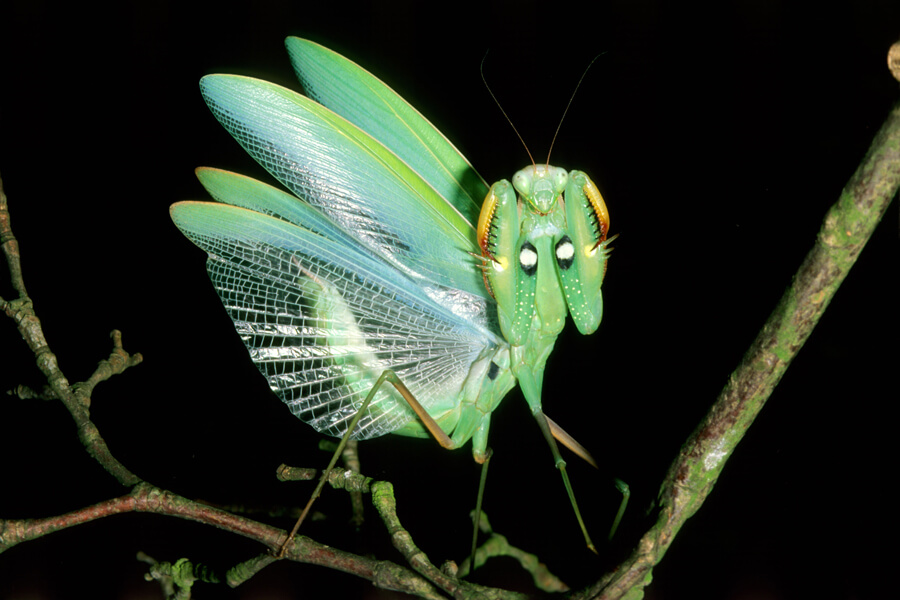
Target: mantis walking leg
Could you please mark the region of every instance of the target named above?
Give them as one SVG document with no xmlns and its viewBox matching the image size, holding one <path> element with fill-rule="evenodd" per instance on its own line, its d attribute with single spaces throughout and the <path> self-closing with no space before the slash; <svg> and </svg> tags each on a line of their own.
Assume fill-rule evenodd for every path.
<svg viewBox="0 0 900 600">
<path fill-rule="evenodd" d="M 442 447 L 450 449 L 455 447 L 450 438 L 420 404 L 393 370 L 385 370 L 375 383 L 352 420 L 326 468 L 322 473 L 318 483 L 297 521 L 278 552 L 277 557 L 282 558 L 288 546 L 292 541 L 324 486 L 329 472 L 334 468 L 336 464 L 359 421 L 378 391 L 385 382 L 391 383 L 409 404 L 428 430 Z"/>
</svg>

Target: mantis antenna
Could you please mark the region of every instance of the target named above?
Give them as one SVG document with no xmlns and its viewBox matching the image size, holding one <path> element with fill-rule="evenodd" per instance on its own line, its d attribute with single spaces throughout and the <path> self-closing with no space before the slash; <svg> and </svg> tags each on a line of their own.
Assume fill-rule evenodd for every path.
<svg viewBox="0 0 900 600">
<path fill-rule="evenodd" d="M 546 164 L 550 165 L 550 157 L 557 138 L 569 109 L 589 70 L 598 59 L 606 53 L 604 52 L 595 56 L 583 71 L 571 94 L 555 131 L 548 150 Z M 486 89 L 511 127 L 522 144 L 531 161 L 532 165 L 536 165 L 534 159 L 524 139 L 515 126 L 489 85 L 484 74 L 484 66 L 487 56 L 487 50 L 480 64 L 480 74 Z"/>
<path fill-rule="evenodd" d="M 534 159 L 523 138 L 506 112 L 488 83 L 484 73 L 484 65 L 487 55 L 487 51 L 486 51 L 480 66 L 480 74 L 486 89 L 513 130 L 522 144 L 531 161 L 532 165 L 536 165 Z"/>
<path fill-rule="evenodd" d="M 557 128 L 551 141 L 550 147 L 547 154 L 547 164 L 550 164 L 550 156 L 554 145 L 557 138 L 563 122 L 576 95 L 589 70 L 600 56 L 602 56 L 606 52 L 598 54 L 594 57 L 584 70 L 575 87 L 572 93 L 560 119 Z"/>
</svg>

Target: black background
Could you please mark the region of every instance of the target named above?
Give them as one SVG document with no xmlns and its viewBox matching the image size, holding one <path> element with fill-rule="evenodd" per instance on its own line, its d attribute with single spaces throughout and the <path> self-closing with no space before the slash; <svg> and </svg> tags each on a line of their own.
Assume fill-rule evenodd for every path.
<svg viewBox="0 0 900 600">
<path fill-rule="evenodd" d="M 274 482 L 278 463 L 321 467 L 327 460 L 312 429 L 290 415 L 251 365 L 204 272 L 204 255 L 174 229 L 166 209 L 176 200 L 205 198 L 191 171 L 201 164 L 265 176 L 215 121 L 201 100 L 196 81 L 211 71 L 249 74 L 298 89 L 282 44 L 287 35 L 307 36 L 359 62 L 390 84 L 445 132 L 489 182 L 508 177 L 529 160 L 479 79 L 479 65 L 487 49 L 484 76 L 540 161 L 575 85 L 590 59 L 603 52 L 580 87 L 554 147 L 552 163 L 589 172 L 605 194 L 617 240 L 604 287 L 605 320 L 593 337 L 566 330 L 547 366 L 544 409 L 601 459 L 602 473 L 570 460 L 572 480 L 594 537 L 601 540 L 619 499 L 608 481 L 613 474 L 631 483 L 634 498 L 618 541 L 598 559 L 585 551 L 548 452 L 517 390 L 496 411 L 490 436 L 494 453 L 485 508 L 496 530 L 540 557 L 572 586 L 584 586 L 637 538 L 667 465 L 718 393 L 814 240 L 821 220 L 860 160 L 899 92 L 885 65 L 888 46 L 900 36 L 900 4 L 873 0 L 826 8 L 815 2 L 598 3 L 587 12 L 556 3 L 485 1 L 434 5 L 416 2 L 139 4 L 99 10 L 77 3 L 10 2 L 0 9 L 0 164 L 30 292 L 52 348 L 70 381 L 83 380 L 109 352 L 108 331 L 121 328 L 127 350 L 144 354 L 145 363 L 95 389 L 91 414 L 115 455 L 141 477 L 180 494 L 224 504 L 302 504 L 312 486 Z M 726 468 L 707 504 L 689 521 L 657 570 L 649 598 L 880 598 L 893 591 L 896 455 L 892 439 L 898 355 L 898 210 L 895 202 L 811 338 Z M 224 569 L 262 551 L 252 542 L 196 524 L 153 515 L 112 517 L 16 547 L 0 555 L 0 598 L 158 598 L 159 586 L 143 581 L 137 550 L 171 562 L 183 556 Z M 124 493 L 81 449 L 67 413 L 56 404 L 7 398 L 0 403 L 0 517 L 18 518 L 58 515 Z M 464 558 L 478 473 L 468 448 L 450 454 L 430 442 L 389 437 L 361 445 L 364 473 L 396 482 L 401 518 L 434 562 Z M 198 587 L 197 598 L 390 597 L 361 580 L 317 567 L 284 563 L 269 568 L 241 588 Z M 347 499 L 327 490 L 317 508 L 328 517 L 304 530 L 319 541 L 399 562 L 372 510 L 363 535 L 346 531 Z M 9 319 L 0 322 L 0 388 L 41 384 L 32 359 Z M 527 578 L 511 563 L 499 560 L 477 576 L 481 582 L 529 591 Z M 5 279 L 0 294 L 13 297 Z"/>
</svg>

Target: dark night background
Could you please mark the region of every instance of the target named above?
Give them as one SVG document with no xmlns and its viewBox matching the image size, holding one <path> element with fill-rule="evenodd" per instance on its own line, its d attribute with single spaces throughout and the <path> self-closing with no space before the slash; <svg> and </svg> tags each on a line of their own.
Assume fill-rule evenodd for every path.
<svg viewBox="0 0 900 600">
<path fill-rule="evenodd" d="M 30 291 L 49 342 L 70 381 L 82 380 L 110 353 L 109 330 L 122 329 L 126 350 L 143 353 L 145 362 L 95 389 L 91 414 L 115 455 L 141 477 L 183 495 L 219 503 L 261 506 L 304 503 L 312 485 L 276 483 L 276 465 L 324 466 L 316 432 L 290 415 L 256 372 L 206 277 L 203 256 L 170 223 L 167 206 L 178 200 L 205 198 L 192 170 L 202 164 L 264 176 L 212 117 L 200 98 L 196 81 L 210 71 L 249 74 L 298 89 L 282 44 L 287 35 L 307 36 L 359 62 L 395 88 L 445 132 L 489 182 L 509 177 L 529 161 L 480 81 L 479 64 L 489 48 L 484 74 L 533 151 L 541 158 L 584 66 L 600 53 L 571 106 L 553 153 L 553 164 L 588 171 L 603 191 L 618 238 L 604 286 L 605 320 L 590 338 L 567 329 L 551 359 L 545 380 L 545 410 L 601 459 L 602 472 L 570 460 L 573 483 L 595 539 L 601 540 L 619 500 L 609 480 L 613 474 L 632 484 L 633 500 L 620 536 L 599 560 L 585 551 L 548 452 L 517 390 L 494 413 L 491 442 L 494 452 L 485 508 L 496 530 L 541 558 L 576 589 L 592 581 L 636 539 L 669 461 L 718 393 L 814 240 L 824 214 L 851 175 L 899 92 L 886 67 L 886 50 L 900 35 L 900 3 L 869 0 L 826 8 L 817 2 L 599 2 L 587 12 L 547 2 L 484 1 L 434 5 L 414 2 L 219 2 L 196 6 L 149 2 L 100 10 L 78 3 L 8 2 L 0 10 L 0 166 Z M 892 414 L 898 398 L 898 210 L 895 202 L 818 327 L 734 455 L 706 505 L 689 521 L 655 573 L 648 599 L 832 598 L 847 599 L 894 597 L 896 457 Z M 0 556 L 0 598 L 159 598 L 159 586 L 143 581 L 137 550 L 171 562 L 183 556 L 224 569 L 261 551 L 253 542 L 197 524 L 154 515 L 130 514 L 91 523 L 15 547 Z M 59 404 L 7 398 L 0 403 L 0 517 L 17 518 L 54 516 L 125 493 L 82 451 L 68 415 Z M 432 561 L 464 558 L 478 474 L 469 447 L 451 454 L 428 442 L 388 437 L 361 445 L 363 473 L 396 482 L 401 518 Z M 358 579 L 316 567 L 285 563 L 270 567 L 239 590 L 199 585 L 196 598 L 391 597 Z M 328 490 L 316 508 L 328 517 L 303 529 L 316 540 L 399 562 L 370 507 L 367 529 L 358 537 L 346 530 L 347 499 Z M 0 319 L 0 389 L 42 382 L 12 322 Z M 477 581 L 527 590 L 527 577 L 512 564 L 497 560 Z M 12 297 L 4 269 L 0 295 Z"/>
</svg>

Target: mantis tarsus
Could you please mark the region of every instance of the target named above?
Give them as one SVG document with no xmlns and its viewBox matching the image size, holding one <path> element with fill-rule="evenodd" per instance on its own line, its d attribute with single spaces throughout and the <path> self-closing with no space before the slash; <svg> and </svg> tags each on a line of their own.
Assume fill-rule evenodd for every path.
<svg viewBox="0 0 900 600">
<path fill-rule="evenodd" d="M 238 174 L 205 168 L 196 171 L 201 182 L 217 202 L 183 202 L 172 205 L 171 217 L 185 235 L 209 254 L 207 270 L 253 361 L 294 414 L 325 434 L 363 439 L 389 434 L 436 438 L 447 448 L 457 448 L 472 440 L 475 461 L 485 462 L 491 413 L 517 381 L 536 420 L 551 448 L 588 547 L 594 548 L 583 522 L 555 438 L 590 462 L 589 453 L 542 413 L 541 392 L 545 363 L 569 314 L 582 334 L 595 332 L 602 316 L 601 285 L 607 264 L 609 216 L 600 192 L 586 174 L 537 163 L 489 187 L 447 139 L 390 88 L 356 64 L 313 42 L 289 37 L 287 48 L 308 97 L 260 80 L 228 75 L 204 76 L 200 90 L 213 113 L 242 146 L 291 192 L 285 192 Z M 394 372 L 420 404 L 417 410 L 394 385 L 374 386 L 385 371 Z M 365 397 L 372 401 L 360 412 Z"/>
</svg>

